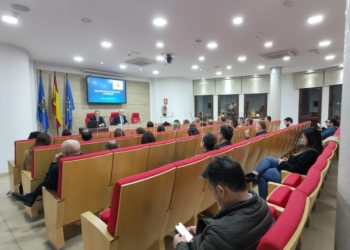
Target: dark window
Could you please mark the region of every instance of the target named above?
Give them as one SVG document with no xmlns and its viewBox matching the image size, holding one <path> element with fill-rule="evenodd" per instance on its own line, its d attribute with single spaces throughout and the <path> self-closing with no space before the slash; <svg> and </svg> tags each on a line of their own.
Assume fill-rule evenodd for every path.
<svg viewBox="0 0 350 250">
<path fill-rule="evenodd" d="M 333 85 L 335 86 L 330 86 L 329 109 L 329 117 L 336 116 L 341 117 L 341 113 L 342 95 L 342 85 Z"/>
<path fill-rule="evenodd" d="M 311 126 L 317 128 L 317 123 L 321 123 L 320 121 L 321 117 L 322 97 L 322 88 L 320 87 L 315 88 L 300 89 L 299 92 L 299 123 L 310 120 L 311 122 Z"/>
<path fill-rule="evenodd" d="M 232 116 L 237 118 L 238 116 L 239 118 L 239 96 L 238 94 L 236 95 L 219 95 L 218 98 L 218 104 L 219 102 L 218 109 L 218 115 L 221 116 L 225 116 L 227 117 Z"/>
<path fill-rule="evenodd" d="M 213 119 L 213 95 L 207 95 L 205 96 L 195 96 L 195 116 L 200 118 L 200 119 L 205 121 L 207 119 Z"/>
<path fill-rule="evenodd" d="M 244 97 L 245 102 L 244 115 L 245 117 L 256 118 L 264 118 L 267 114 L 267 94 L 245 94 Z"/>
</svg>

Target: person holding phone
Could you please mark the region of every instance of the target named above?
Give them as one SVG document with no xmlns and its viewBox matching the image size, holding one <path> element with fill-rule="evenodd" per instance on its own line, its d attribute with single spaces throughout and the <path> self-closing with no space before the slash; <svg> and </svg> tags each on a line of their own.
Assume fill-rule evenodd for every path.
<svg viewBox="0 0 350 250">
<path fill-rule="evenodd" d="M 197 226 L 188 227 L 186 231 L 179 224 L 175 226 L 179 233 L 174 236 L 173 243 L 174 250 L 223 250 L 246 249 L 256 249 L 260 240 L 273 224 L 274 220 L 272 215 L 265 201 L 258 196 L 254 191 L 247 190 L 243 171 L 239 163 L 226 155 L 221 157 L 215 157 L 205 168 L 200 176 L 205 179 L 212 194 L 221 209 L 214 215 L 213 219 L 202 219 L 198 221 Z"/>
</svg>

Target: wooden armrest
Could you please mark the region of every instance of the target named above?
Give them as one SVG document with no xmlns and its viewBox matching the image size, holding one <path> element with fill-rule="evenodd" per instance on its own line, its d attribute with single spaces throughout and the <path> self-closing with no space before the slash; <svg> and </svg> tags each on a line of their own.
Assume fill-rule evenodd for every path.
<svg viewBox="0 0 350 250">
<path fill-rule="evenodd" d="M 64 201 L 59 197 L 57 195 L 57 191 L 53 190 L 47 189 L 44 187 L 42 188 L 43 194 L 45 191 L 45 193 L 50 200 L 56 200 L 56 202 L 59 202 Z"/>
<path fill-rule="evenodd" d="M 14 160 L 8 160 L 8 164 L 9 168 L 10 166 L 14 168 L 18 166 L 15 166 Z"/>
<path fill-rule="evenodd" d="M 284 179 L 290 174 L 291 174 L 291 172 L 284 170 L 282 170 L 281 173 L 281 181 L 282 183 Z"/>
<path fill-rule="evenodd" d="M 271 206 L 275 208 L 277 213 L 277 217 L 278 219 L 283 212 L 284 210 L 285 209 L 281 207 L 274 204 L 270 203 L 267 202 L 268 206 Z"/>
<path fill-rule="evenodd" d="M 22 179 L 25 178 L 27 178 L 29 180 L 34 180 L 31 176 L 31 172 L 27 170 L 22 170 Z"/>
<path fill-rule="evenodd" d="M 83 241 L 83 245 L 85 250 L 92 250 L 99 249 L 104 250 L 117 249 L 118 238 L 113 237 L 107 230 L 107 225 L 101 220 L 91 212 L 86 212 L 81 215 L 81 221 Z"/>
<path fill-rule="evenodd" d="M 295 188 L 285 185 L 277 183 L 272 182 L 268 182 L 268 196 L 276 189 L 281 186 L 284 186 L 290 188 L 293 192 L 295 189 Z"/>
</svg>

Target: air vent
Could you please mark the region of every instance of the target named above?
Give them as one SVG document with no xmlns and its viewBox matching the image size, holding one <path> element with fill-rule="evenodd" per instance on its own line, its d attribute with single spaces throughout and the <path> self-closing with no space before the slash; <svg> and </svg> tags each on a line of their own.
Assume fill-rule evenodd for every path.
<svg viewBox="0 0 350 250">
<path fill-rule="evenodd" d="M 289 49 L 287 50 L 279 51 L 265 54 L 261 54 L 258 56 L 260 56 L 266 60 L 281 59 L 284 57 L 293 57 L 299 55 L 298 51 L 295 49 Z"/>
<path fill-rule="evenodd" d="M 154 64 L 157 62 L 154 60 L 141 57 L 136 57 L 138 58 L 132 59 L 130 60 L 125 62 L 125 63 L 133 65 L 142 66 L 140 67 L 147 66 L 153 64 Z"/>
<path fill-rule="evenodd" d="M 290 0 L 285 0 L 283 3 L 286 8 L 290 8 L 294 7 L 294 3 Z"/>
</svg>

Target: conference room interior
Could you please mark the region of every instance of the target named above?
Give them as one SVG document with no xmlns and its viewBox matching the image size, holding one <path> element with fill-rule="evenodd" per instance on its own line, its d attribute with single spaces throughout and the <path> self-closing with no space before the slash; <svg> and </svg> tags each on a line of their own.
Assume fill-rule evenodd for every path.
<svg viewBox="0 0 350 250">
<path fill-rule="evenodd" d="M 14 141 L 27 139 L 30 131 L 45 131 L 37 117 L 41 80 L 48 125 L 47 132 L 51 137 L 59 136 L 67 126 L 68 112 L 72 117 L 72 135 L 77 134 L 86 127 L 89 116 L 97 110 L 106 123 L 104 130 L 97 129 L 94 140 L 98 140 L 98 133 L 113 132 L 117 127 L 127 131 L 146 126 L 151 120 L 156 126 L 168 121 L 171 125 L 177 118 L 182 124 L 184 120 L 192 121 L 197 117 L 206 122 L 210 119 L 217 121 L 234 113 L 236 117 L 259 119 L 271 116 L 273 121 L 281 120 L 279 129 L 285 129 L 284 118 L 291 117 L 296 125 L 311 120 L 311 127 L 326 126 L 325 121 L 334 116 L 340 117 L 342 138 L 348 138 L 349 118 L 349 99 L 343 91 L 349 90 L 349 46 L 348 27 L 350 23 L 348 2 L 344 0 L 311 0 L 221 1 L 197 0 L 186 2 L 153 0 L 145 2 L 127 1 L 109 2 L 85 1 L 42 3 L 33 0 L 25 1 L 2 0 L 0 4 L 0 61 L 1 89 L 0 95 L 4 118 L 0 160 L 0 249 L 55 249 L 48 240 L 46 234 L 43 201 L 38 202 L 39 215 L 34 221 L 29 217 L 23 204 L 15 201 L 7 193 L 10 189 L 8 161 L 14 159 Z M 350 173 L 346 166 L 350 144 L 346 139 L 339 143 L 339 157 L 334 157 L 310 227 L 303 229 L 303 249 L 343 249 L 350 241 L 345 232 L 350 229 L 349 216 L 350 200 L 347 184 Z M 88 80 L 89 76 L 101 80 L 101 90 L 106 82 L 121 81 L 125 93 L 124 100 L 113 102 L 94 99 Z M 65 249 L 83 249 L 81 225 L 79 221 L 64 228 Z M 60 108 L 61 126 L 57 128 L 52 102 L 54 82 L 56 82 Z M 129 123 L 117 125 L 110 124 L 114 116 L 122 109 Z M 71 90 L 74 109 L 67 112 L 67 81 Z M 166 238 L 166 249 L 173 249 L 171 236 Z M 132 122 L 132 115 L 137 113 L 139 120 Z M 199 131 L 204 129 L 197 125 Z"/>
</svg>

